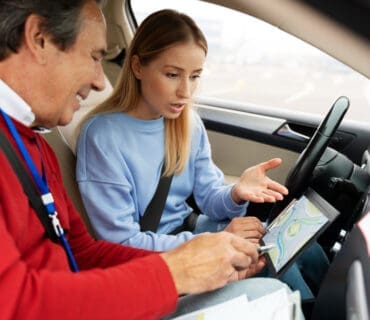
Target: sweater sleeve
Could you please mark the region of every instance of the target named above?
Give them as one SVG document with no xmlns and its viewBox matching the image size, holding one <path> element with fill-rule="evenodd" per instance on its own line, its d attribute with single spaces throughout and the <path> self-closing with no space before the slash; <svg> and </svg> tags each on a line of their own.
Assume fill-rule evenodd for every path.
<svg viewBox="0 0 370 320">
<path fill-rule="evenodd" d="M 192 147 L 196 146 L 196 150 L 192 149 L 195 173 L 194 176 L 194 188 L 193 192 L 197 203 L 202 212 L 208 216 L 216 220 L 230 219 L 245 214 L 248 203 L 240 205 L 234 202 L 231 196 L 231 190 L 234 185 L 225 185 L 224 175 L 212 160 L 211 149 L 206 130 L 199 116 L 194 112 L 193 131 L 193 137 L 196 141 Z"/>
</svg>

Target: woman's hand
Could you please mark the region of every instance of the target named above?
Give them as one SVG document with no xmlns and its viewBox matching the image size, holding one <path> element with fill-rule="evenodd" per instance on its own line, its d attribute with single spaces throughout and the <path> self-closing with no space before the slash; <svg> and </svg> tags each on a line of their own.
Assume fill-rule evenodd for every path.
<svg viewBox="0 0 370 320">
<path fill-rule="evenodd" d="M 259 239 L 265 234 L 265 230 L 261 222 L 258 218 L 251 216 L 245 217 L 239 217 L 233 218 L 229 224 L 228 224 L 224 230 L 225 231 L 229 232 L 256 243 L 259 243 Z"/>
<path fill-rule="evenodd" d="M 251 167 L 245 170 L 231 191 L 231 196 L 236 203 L 240 203 L 243 201 L 249 201 L 258 203 L 269 202 L 274 202 L 283 199 L 284 195 L 288 194 L 287 188 L 279 183 L 269 178 L 265 173 L 269 170 L 277 167 L 281 164 L 282 160 L 278 158 L 275 158 Z"/>
</svg>

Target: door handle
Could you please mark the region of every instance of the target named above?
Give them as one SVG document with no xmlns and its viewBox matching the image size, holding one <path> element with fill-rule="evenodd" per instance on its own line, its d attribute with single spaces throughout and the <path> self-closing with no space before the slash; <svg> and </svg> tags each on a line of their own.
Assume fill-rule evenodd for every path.
<svg viewBox="0 0 370 320">
<path fill-rule="evenodd" d="M 295 140 L 303 142 L 308 142 L 310 139 L 310 137 L 295 131 L 290 128 L 289 124 L 285 123 L 284 125 L 277 130 L 276 134 L 279 136 L 286 137 Z"/>
</svg>

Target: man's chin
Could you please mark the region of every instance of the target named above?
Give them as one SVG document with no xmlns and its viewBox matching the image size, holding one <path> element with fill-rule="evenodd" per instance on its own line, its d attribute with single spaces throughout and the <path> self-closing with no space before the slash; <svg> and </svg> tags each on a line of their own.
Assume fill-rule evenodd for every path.
<svg viewBox="0 0 370 320">
<path fill-rule="evenodd" d="M 59 121 L 57 125 L 60 126 L 65 126 L 67 125 L 72 121 L 74 113 L 69 114 L 71 115 L 67 115 L 59 119 Z"/>
</svg>

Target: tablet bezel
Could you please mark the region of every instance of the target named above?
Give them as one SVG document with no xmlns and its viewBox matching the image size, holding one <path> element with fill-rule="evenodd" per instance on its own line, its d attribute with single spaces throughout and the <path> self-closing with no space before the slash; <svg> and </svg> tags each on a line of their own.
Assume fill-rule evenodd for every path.
<svg viewBox="0 0 370 320">
<path fill-rule="evenodd" d="M 272 261 L 268 252 L 265 254 L 267 261 L 268 267 L 271 274 L 276 277 L 281 277 L 309 245 L 311 245 L 335 219 L 339 216 L 340 212 L 336 209 L 323 198 L 316 192 L 312 189 L 308 188 L 306 192 L 298 199 L 293 199 L 266 228 L 267 231 L 276 221 L 283 213 L 296 202 L 304 196 L 318 208 L 325 216 L 329 220 L 324 224 L 323 224 L 317 232 L 313 235 L 311 237 L 287 262 L 287 263 L 277 271 Z M 263 236 L 261 240 L 262 245 L 265 245 L 269 243 L 265 242 Z"/>
</svg>

